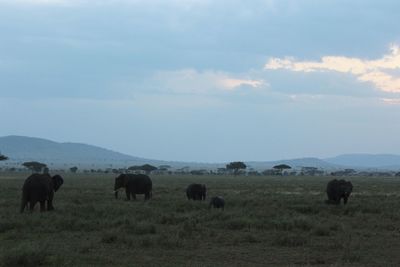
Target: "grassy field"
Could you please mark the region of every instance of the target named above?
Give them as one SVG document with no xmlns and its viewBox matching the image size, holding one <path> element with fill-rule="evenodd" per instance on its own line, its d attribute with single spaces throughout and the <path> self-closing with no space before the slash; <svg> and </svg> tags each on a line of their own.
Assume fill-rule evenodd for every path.
<svg viewBox="0 0 400 267">
<path fill-rule="evenodd" d="M 140 194 L 137 201 L 126 202 L 124 194 L 117 201 L 112 194 L 114 175 L 97 175 L 69 174 L 64 176 L 65 183 L 55 195 L 55 211 L 40 213 L 37 206 L 35 212 L 20 214 L 19 209 L 22 184 L 27 175 L 12 175 L 0 174 L 0 258 L 2 266 L 35 266 L 39 265 L 70 266 L 296 266 L 400 266 L 400 180 L 393 178 L 351 178 L 354 189 L 347 206 L 328 206 L 324 204 L 326 183 L 331 177 L 247 177 L 209 176 L 153 176 L 153 200 L 146 202 Z M 208 209 L 207 203 L 188 201 L 185 196 L 185 187 L 192 182 L 206 183 L 208 187 L 208 197 L 221 194 L 226 200 L 225 211 Z"/>
</svg>

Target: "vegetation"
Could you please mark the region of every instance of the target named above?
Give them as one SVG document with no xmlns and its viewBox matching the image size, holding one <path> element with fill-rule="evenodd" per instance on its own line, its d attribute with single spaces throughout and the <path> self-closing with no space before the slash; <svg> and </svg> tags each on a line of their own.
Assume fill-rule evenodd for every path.
<svg viewBox="0 0 400 267">
<path fill-rule="evenodd" d="M 400 266 L 400 256 L 398 250 L 400 243 L 399 233 L 400 225 L 400 183 L 397 177 L 383 178 L 359 177 L 350 179 L 355 187 L 346 206 L 325 205 L 326 185 L 331 177 L 255 177 L 211 176 L 207 175 L 153 176 L 153 199 L 144 203 L 142 194 L 137 201 L 128 202 L 121 199 L 116 200 L 112 194 L 115 174 L 64 174 L 65 185 L 55 194 L 55 211 L 40 213 L 38 205 L 34 213 L 18 213 L 23 180 L 30 174 L 0 174 L 0 265 L 7 266 L 207 266 Z M 225 210 L 209 209 L 207 202 L 186 201 L 185 190 L 187 185 L 194 182 L 208 185 L 208 198 L 219 195 L 224 196 L 226 203 Z"/>
<path fill-rule="evenodd" d="M 286 164 L 281 164 L 273 166 L 273 169 L 279 170 L 280 173 L 283 174 L 283 170 L 287 169 L 291 169 L 291 166 L 290 166 Z"/>
<path fill-rule="evenodd" d="M 47 168 L 47 166 L 46 164 L 34 161 L 30 162 L 24 162 L 22 165 L 27 168 L 31 170 L 33 172 L 41 172 Z"/>
<path fill-rule="evenodd" d="M 238 162 L 232 162 L 226 165 L 226 169 L 229 170 L 233 170 L 235 175 L 237 175 L 239 172 L 239 170 L 246 169 L 246 164 L 240 161 L 236 161 Z"/>
<path fill-rule="evenodd" d="M 132 166 L 127 169 L 129 170 L 134 171 L 141 170 L 139 171 L 143 171 L 147 174 L 149 174 L 153 171 L 158 169 L 158 168 L 152 165 L 148 164 L 143 164 L 145 165 L 137 166 Z"/>
<path fill-rule="evenodd" d="M 8 157 L 3 155 L 0 153 L 0 161 L 8 160 Z"/>
<path fill-rule="evenodd" d="M 70 172 L 75 173 L 76 173 L 78 169 L 79 168 L 75 166 L 70 168 Z"/>
</svg>

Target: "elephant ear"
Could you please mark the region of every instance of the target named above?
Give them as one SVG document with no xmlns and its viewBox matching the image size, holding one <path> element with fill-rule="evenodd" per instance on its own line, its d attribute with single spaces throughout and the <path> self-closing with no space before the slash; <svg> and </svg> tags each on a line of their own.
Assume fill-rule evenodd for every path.
<svg viewBox="0 0 400 267">
<path fill-rule="evenodd" d="M 348 188 L 350 192 L 352 192 L 353 186 L 351 182 L 350 181 L 346 183 L 348 183 Z"/>
<path fill-rule="evenodd" d="M 122 187 L 126 187 L 127 183 L 129 178 L 128 175 L 124 174 L 120 174 L 115 180 L 115 190 Z"/>
<path fill-rule="evenodd" d="M 60 175 L 56 175 L 52 177 L 54 189 L 55 192 L 59 189 L 64 182 L 62 177 Z"/>
</svg>

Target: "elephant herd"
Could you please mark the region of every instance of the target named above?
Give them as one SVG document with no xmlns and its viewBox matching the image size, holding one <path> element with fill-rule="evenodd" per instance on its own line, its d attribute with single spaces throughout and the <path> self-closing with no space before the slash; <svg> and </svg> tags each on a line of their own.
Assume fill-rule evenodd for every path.
<svg viewBox="0 0 400 267">
<path fill-rule="evenodd" d="M 63 178 L 59 175 L 51 176 L 48 174 L 33 174 L 25 180 L 22 189 L 22 196 L 20 212 L 23 213 L 29 202 L 29 208 L 31 212 L 38 201 L 40 204 L 40 212 L 46 211 L 46 203 L 48 211 L 53 210 L 53 201 L 54 193 L 61 187 L 64 182 Z M 115 198 L 118 198 L 118 193 L 121 188 L 125 188 L 126 200 L 136 199 L 136 194 L 144 194 L 145 201 L 152 197 L 152 181 L 149 176 L 142 174 L 122 174 L 115 178 L 114 190 Z M 328 197 L 327 204 L 332 204 L 339 205 L 342 198 L 345 205 L 353 189 L 352 183 L 348 181 L 333 179 L 327 185 L 326 193 Z M 206 185 L 193 183 L 188 186 L 186 190 L 186 195 L 188 200 L 206 200 L 207 189 Z M 223 197 L 219 196 L 215 196 L 210 199 L 209 207 L 225 209 L 225 201 Z"/>
</svg>

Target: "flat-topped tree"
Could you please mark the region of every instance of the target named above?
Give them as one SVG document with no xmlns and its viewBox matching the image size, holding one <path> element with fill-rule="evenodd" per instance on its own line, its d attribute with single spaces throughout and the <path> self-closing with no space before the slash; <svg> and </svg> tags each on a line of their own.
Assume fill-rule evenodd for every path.
<svg viewBox="0 0 400 267">
<path fill-rule="evenodd" d="M 232 170 L 234 171 L 234 175 L 237 175 L 239 171 L 240 170 L 242 169 L 246 169 L 246 164 L 240 161 L 236 161 L 238 162 L 232 162 L 226 165 L 226 169 L 228 170 Z"/>
<path fill-rule="evenodd" d="M 34 161 L 30 161 L 32 162 L 24 162 L 22 165 L 27 168 L 31 170 L 32 172 L 36 172 L 40 173 L 41 172 L 47 168 L 47 166 L 46 164 Z"/>
<path fill-rule="evenodd" d="M 140 170 L 142 170 L 146 172 L 146 174 L 148 174 L 153 171 L 158 169 L 158 168 L 152 165 L 148 164 L 143 164 L 145 165 L 140 166 Z"/>
<path fill-rule="evenodd" d="M 170 169 L 172 167 L 169 165 L 161 165 L 157 168 L 162 171 L 166 171 Z"/>
<path fill-rule="evenodd" d="M 291 169 L 291 166 L 290 166 L 286 164 L 281 164 L 273 166 L 273 170 L 274 169 L 280 170 L 278 171 L 282 174 L 280 175 L 283 175 L 283 170 L 287 169 Z"/>
<path fill-rule="evenodd" d="M 140 170 L 141 166 L 133 165 L 135 166 L 131 166 L 127 168 L 129 171 L 133 171 Z"/>
<path fill-rule="evenodd" d="M 132 166 L 127 169 L 131 171 L 136 171 L 140 170 L 146 172 L 144 173 L 148 174 L 152 171 L 157 170 L 158 168 L 149 164 L 143 164 L 145 165 L 137 166 Z"/>
<path fill-rule="evenodd" d="M 0 154 L 0 161 L 8 160 L 8 157 L 4 155 Z"/>
</svg>

